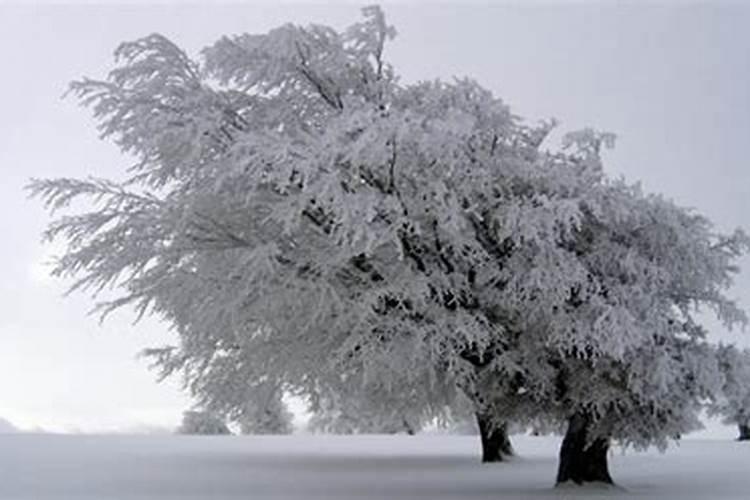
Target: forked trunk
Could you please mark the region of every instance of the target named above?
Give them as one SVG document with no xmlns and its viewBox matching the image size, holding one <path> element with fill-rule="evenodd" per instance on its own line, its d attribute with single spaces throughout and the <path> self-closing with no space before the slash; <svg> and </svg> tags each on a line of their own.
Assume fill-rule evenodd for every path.
<svg viewBox="0 0 750 500">
<path fill-rule="evenodd" d="M 741 441 L 750 441 L 750 422 L 746 423 L 741 423 L 738 425 L 739 431 L 739 435 L 738 440 Z"/>
<path fill-rule="evenodd" d="M 477 412 L 476 417 L 480 433 L 482 449 L 482 462 L 486 463 L 493 462 L 502 462 L 508 457 L 514 455 L 507 431 L 507 424 L 496 424 L 489 415 Z"/>
<path fill-rule="evenodd" d="M 576 413 L 568 420 L 568 427 L 560 451 L 557 484 L 573 481 L 576 485 L 591 482 L 613 483 L 608 468 L 607 456 L 609 445 L 608 439 L 600 438 L 588 442 L 588 435 L 591 420 L 583 413 Z"/>
</svg>

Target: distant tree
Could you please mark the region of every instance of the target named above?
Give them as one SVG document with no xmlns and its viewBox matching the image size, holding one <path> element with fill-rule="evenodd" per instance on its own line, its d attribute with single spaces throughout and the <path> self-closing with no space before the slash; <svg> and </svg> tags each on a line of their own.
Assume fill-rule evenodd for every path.
<svg viewBox="0 0 750 500">
<path fill-rule="evenodd" d="M 313 413 L 309 425 L 310 430 L 341 434 L 364 433 L 393 434 L 397 433 L 416 434 L 426 425 L 445 418 L 460 393 L 450 382 L 444 386 L 438 379 L 428 380 L 430 370 L 422 370 L 423 379 L 418 377 L 415 369 L 408 374 L 397 371 L 385 371 L 380 379 L 364 380 L 363 371 L 352 370 L 344 375 L 333 373 L 329 377 L 323 378 L 315 401 L 310 409 Z"/>
<path fill-rule="evenodd" d="M 460 435 L 479 435 L 479 430 L 475 416 L 472 414 L 462 418 L 458 418 L 450 422 L 446 429 L 448 433 Z"/>
<path fill-rule="evenodd" d="M 294 431 L 293 420 L 293 415 L 283 400 L 283 393 L 277 388 L 269 387 L 267 396 L 255 397 L 248 401 L 236 418 L 242 434 L 290 434 Z"/>
<path fill-rule="evenodd" d="M 716 365 L 692 310 L 707 305 L 729 326 L 744 321 L 744 314 L 724 294 L 747 241 L 743 234 L 720 235 L 705 218 L 604 176 L 600 148 L 613 142 L 612 135 L 586 130 L 567 135 L 561 150 L 542 147 L 553 124 L 526 125 L 500 100 L 474 81 L 400 83 L 383 56 L 386 41 L 396 34 L 377 7 L 367 7 L 362 20 L 341 33 L 327 27 L 284 25 L 265 34 L 221 38 L 196 61 L 159 34 L 119 46 L 118 65 L 106 79 L 74 82 L 71 91 L 93 109 L 103 135 L 137 158 L 125 181 L 60 179 L 32 181 L 30 189 L 56 211 L 80 196 L 99 203 L 92 211 L 57 218 L 46 233 L 68 243 L 54 273 L 76 279 L 72 288 L 98 291 L 113 286 L 122 294 L 100 306 L 103 314 L 126 305 L 161 316 L 175 327 L 180 343 L 148 351 L 164 376 L 181 371 L 191 392 L 203 406 L 233 418 L 260 401 L 268 384 L 308 399 L 312 407 L 374 421 L 436 417 L 463 396 L 478 416 L 485 446 L 500 442 L 509 422 L 569 423 L 561 452 L 559 482 L 611 481 L 605 462 L 610 439 L 642 446 L 662 443 L 696 425 L 697 408 L 714 394 Z"/>
<path fill-rule="evenodd" d="M 227 421 L 238 423 L 242 434 L 288 434 L 293 432 L 293 416 L 283 399 L 285 392 L 285 387 L 283 381 L 271 377 L 272 372 L 261 363 L 249 363 L 239 355 L 239 351 L 235 349 L 212 359 L 210 364 L 201 367 L 200 375 L 188 368 L 189 364 L 181 367 L 186 370 L 186 387 L 194 397 L 198 406 L 219 415 L 223 415 Z M 173 372 L 173 367 L 168 363 L 160 365 L 163 377 Z M 163 349 L 155 349 L 157 360 L 165 353 Z M 147 349 L 145 354 L 151 354 L 151 350 Z"/>
<path fill-rule="evenodd" d="M 731 345 L 720 345 L 718 349 L 718 357 L 723 378 L 722 396 L 710 409 L 711 413 L 723 416 L 725 423 L 737 425 L 739 432 L 738 439 L 742 441 L 750 440 L 750 350 L 746 349 L 741 350 Z"/>
<path fill-rule="evenodd" d="M 180 434 L 215 435 L 226 435 L 231 434 L 223 419 L 219 416 L 211 412 L 195 410 L 184 411 L 182 421 L 176 432 Z"/>
</svg>

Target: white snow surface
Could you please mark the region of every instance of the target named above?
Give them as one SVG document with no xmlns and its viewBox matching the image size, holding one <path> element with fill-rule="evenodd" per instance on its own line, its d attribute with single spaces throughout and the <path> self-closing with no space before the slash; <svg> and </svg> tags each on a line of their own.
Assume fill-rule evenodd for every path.
<svg viewBox="0 0 750 500">
<path fill-rule="evenodd" d="M 598 499 L 750 499 L 750 443 L 713 440 L 687 440 L 661 455 L 657 450 L 644 453 L 613 451 L 610 459 L 611 471 L 619 487 L 553 487 L 559 437 L 514 436 L 513 441 L 519 456 L 504 464 L 479 464 L 477 436 L 420 435 L 416 436 L 126 436 L 12 434 L 0 436 L 0 499 L 177 499 L 416 499 L 435 500 L 458 499 Z"/>
</svg>

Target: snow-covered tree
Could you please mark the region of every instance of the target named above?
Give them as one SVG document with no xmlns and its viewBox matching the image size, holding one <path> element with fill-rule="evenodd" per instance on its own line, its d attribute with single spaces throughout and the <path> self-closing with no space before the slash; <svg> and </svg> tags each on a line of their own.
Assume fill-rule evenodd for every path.
<svg viewBox="0 0 750 500">
<path fill-rule="evenodd" d="M 67 179 L 35 182 L 32 189 L 58 209 L 78 195 L 95 195 L 104 206 L 88 214 L 58 219 L 47 235 L 68 237 L 70 249 L 56 272 L 81 278 L 74 286 L 97 289 L 121 281 L 129 293 L 102 307 L 105 312 L 132 302 L 143 314 L 150 309 L 174 323 L 182 338 L 179 347 L 150 351 L 166 373 L 182 369 L 196 397 L 215 397 L 204 390 L 228 365 L 233 373 L 239 363 L 314 396 L 319 376 L 352 363 L 369 373 L 425 365 L 445 376 L 471 377 L 462 353 L 482 348 L 494 326 L 470 312 L 477 307 L 469 289 L 481 266 L 492 260 L 491 250 L 476 241 L 463 248 L 464 235 L 488 230 L 472 209 L 502 177 L 497 167 L 503 160 L 521 172 L 541 140 L 538 131 L 517 124 L 503 103 L 473 82 L 427 83 L 401 89 L 382 57 L 383 43 L 393 32 L 378 9 L 366 9 L 365 20 L 340 35 L 325 27 L 283 27 L 266 34 L 223 39 L 205 52 L 202 66 L 158 34 L 121 46 L 117 53 L 122 63 L 106 81 L 86 80 L 73 84 L 73 91 L 94 108 L 103 134 L 140 159 L 126 182 Z M 468 188 L 465 198 L 450 190 L 453 182 Z M 477 172 L 464 167 L 474 162 Z"/>
<path fill-rule="evenodd" d="M 741 350 L 731 345 L 720 345 L 717 354 L 719 361 L 721 372 L 724 378 L 721 396 L 710 409 L 711 413 L 723 416 L 725 423 L 738 426 L 739 434 L 738 439 L 743 441 L 750 440 L 750 350 L 746 349 Z"/>
<path fill-rule="evenodd" d="M 224 421 L 221 417 L 211 412 L 196 410 L 184 411 L 182 421 L 176 432 L 180 434 L 211 435 L 227 435 L 231 433 Z"/>
<path fill-rule="evenodd" d="M 550 359 L 556 364 L 554 398 L 569 417 L 568 432 L 563 444 L 559 481 L 610 480 L 606 468 L 606 446 L 611 437 L 623 444 L 666 446 L 666 438 L 677 437 L 699 426 L 698 415 L 702 405 L 718 397 L 721 379 L 713 349 L 705 341 L 705 333 L 694 314 L 700 308 L 712 310 L 729 327 L 746 322 L 744 312 L 724 294 L 736 270 L 734 260 L 748 249 L 747 237 L 741 232 L 725 235 L 717 234 L 707 219 L 657 196 L 644 195 L 636 188 L 615 182 L 606 184 L 596 213 L 591 213 L 582 224 L 573 247 L 592 278 L 587 289 L 576 292 L 567 308 L 552 315 L 550 327 L 557 330 L 549 340 L 561 339 L 564 343 Z M 572 346 L 563 339 L 580 337 L 582 332 L 594 338 L 581 344 L 581 337 Z M 590 444 L 581 460 L 581 444 Z M 566 453 L 571 454 L 566 467 Z"/>
<path fill-rule="evenodd" d="M 362 20 L 341 33 L 327 27 L 284 25 L 265 34 L 224 37 L 194 60 L 166 38 L 155 34 L 119 47 L 118 64 L 105 80 L 83 80 L 72 84 L 72 92 L 93 109 L 102 135 L 136 158 L 125 181 L 61 179 L 32 181 L 30 189 L 56 211 L 82 196 L 99 204 L 92 211 L 59 217 L 46 233 L 68 243 L 54 273 L 76 279 L 72 288 L 98 292 L 111 286 L 122 294 L 100 306 L 103 314 L 127 305 L 168 320 L 179 336 L 179 344 L 148 351 L 164 375 L 181 372 L 200 404 L 233 418 L 249 403 L 257 404 L 268 383 L 312 402 L 333 402 L 327 411 L 387 414 L 385 404 L 401 415 L 436 416 L 462 394 L 485 423 L 484 438 L 513 421 L 570 421 L 561 459 L 561 471 L 578 462 L 584 468 L 558 477 L 577 481 L 608 479 L 606 451 L 610 438 L 641 445 L 656 444 L 691 427 L 700 400 L 711 396 L 711 350 L 704 347 L 692 307 L 711 306 L 729 326 L 744 318 L 724 293 L 734 270 L 733 259 L 747 246 L 743 235 L 719 236 L 706 219 L 604 176 L 599 149 L 613 137 L 587 130 L 568 135 L 562 149 L 550 151 L 541 147 L 553 124 L 526 125 L 499 99 L 471 80 L 401 84 L 384 58 L 385 42 L 396 34 L 377 7 L 367 7 Z M 607 473 L 589 475 L 582 470 L 590 463 Z"/>
</svg>

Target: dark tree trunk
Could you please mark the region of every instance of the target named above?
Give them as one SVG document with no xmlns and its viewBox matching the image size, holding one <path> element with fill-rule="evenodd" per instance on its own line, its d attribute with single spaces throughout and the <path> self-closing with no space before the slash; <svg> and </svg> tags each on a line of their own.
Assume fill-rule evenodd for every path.
<svg viewBox="0 0 750 500">
<path fill-rule="evenodd" d="M 568 427 L 561 446 L 557 479 L 557 484 L 571 481 L 579 485 L 588 482 L 600 482 L 609 484 L 613 483 L 608 470 L 607 457 L 609 442 L 607 438 L 598 438 L 589 443 L 587 439 L 590 423 L 589 419 L 585 414 L 577 413 L 568 420 Z"/>
<path fill-rule="evenodd" d="M 415 428 L 411 426 L 408 421 L 404 419 L 403 422 L 404 427 L 406 434 L 412 436 L 416 434 Z"/>
<path fill-rule="evenodd" d="M 507 424 L 495 424 L 490 416 L 482 413 L 477 413 L 476 417 L 480 433 L 482 449 L 482 462 L 486 463 L 493 462 L 502 462 L 508 457 L 514 455 L 507 431 Z"/>
<path fill-rule="evenodd" d="M 738 440 L 741 441 L 750 441 L 750 423 L 742 423 L 738 424 L 739 431 L 739 435 Z"/>
</svg>

